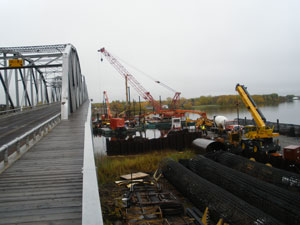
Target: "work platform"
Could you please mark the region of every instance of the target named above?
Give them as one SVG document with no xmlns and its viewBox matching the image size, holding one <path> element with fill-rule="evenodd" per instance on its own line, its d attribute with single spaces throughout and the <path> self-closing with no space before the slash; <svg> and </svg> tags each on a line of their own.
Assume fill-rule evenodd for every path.
<svg viewBox="0 0 300 225">
<path fill-rule="evenodd" d="M 85 130 L 85 124 L 87 117 L 89 105 L 87 100 L 76 112 L 71 115 L 67 121 L 62 121 L 46 136 L 2 174 L 0 176 L 0 224 L 25 224 L 40 225 L 71 224 L 73 225 L 82 223 L 82 197 L 83 177 L 82 173 Z"/>
</svg>

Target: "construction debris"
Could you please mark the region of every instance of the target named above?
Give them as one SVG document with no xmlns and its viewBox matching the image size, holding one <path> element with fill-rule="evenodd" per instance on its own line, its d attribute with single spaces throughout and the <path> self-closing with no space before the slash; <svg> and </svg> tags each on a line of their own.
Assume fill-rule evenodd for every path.
<svg viewBox="0 0 300 225">
<path fill-rule="evenodd" d="M 126 180 L 139 179 L 144 178 L 149 176 L 149 174 L 141 172 L 136 172 L 138 173 L 133 173 L 119 176 L 121 177 L 121 178 Z"/>
<path fill-rule="evenodd" d="M 122 199 L 126 208 L 125 213 L 125 219 L 128 224 L 168 224 L 166 217 L 169 216 L 179 216 L 184 214 L 184 208 L 182 204 L 172 193 L 163 191 L 160 185 L 153 180 L 153 181 L 146 177 L 143 182 L 139 182 L 131 183 L 133 185 L 126 185 L 127 189 Z"/>
</svg>

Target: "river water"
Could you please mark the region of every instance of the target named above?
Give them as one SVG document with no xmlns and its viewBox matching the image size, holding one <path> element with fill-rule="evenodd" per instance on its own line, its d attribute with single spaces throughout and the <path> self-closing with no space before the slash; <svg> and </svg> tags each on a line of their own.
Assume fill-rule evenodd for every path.
<svg viewBox="0 0 300 225">
<path fill-rule="evenodd" d="M 276 122 L 278 118 L 280 123 L 285 123 L 296 124 L 300 125 L 300 100 L 294 100 L 293 102 L 289 102 L 281 103 L 277 105 L 259 106 L 259 108 L 264 115 L 267 120 L 271 122 Z M 225 107 L 214 106 L 210 107 L 204 107 L 199 109 L 207 113 L 208 118 L 212 118 L 217 115 L 221 115 L 226 117 L 230 120 L 237 118 L 237 107 Z M 252 119 L 251 115 L 245 107 L 239 107 L 239 118 L 243 118 L 247 117 L 247 119 Z M 194 115 L 190 115 L 191 119 L 195 117 Z"/>
</svg>

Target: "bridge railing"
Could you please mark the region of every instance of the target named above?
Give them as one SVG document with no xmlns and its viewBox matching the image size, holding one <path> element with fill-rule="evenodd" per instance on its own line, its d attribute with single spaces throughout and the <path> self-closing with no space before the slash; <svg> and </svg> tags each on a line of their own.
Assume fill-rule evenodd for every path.
<svg viewBox="0 0 300 225">
<path fill-rule="evenodd" d="M 93 140 L 92 135 L 91 112 L 91 102 L 89 108 L 87 119 L 85 123 L 85 128 L 84 151 L 83 175 L 83 184 L 82 207 L 82 225 L 103 225 L 102 213 L 101 209 L 99 193 L 98 188 L 97 173 L 95 164 L 94 151 Z"/>
<path fill-rule="evenodd" d="M 40 139 L 49 132 L 49 130 L 53 128 L 60 120 L 60 113 L 57 114 L 46 121 L 33 128 L 22 135 L 16 138 L 8 143 L 1 146 L 0 149 L 0 173 L 2 172 L 11 164 L 27 151 Z"/>
<path fill-rule="evenodd" d="M 0 116 L 12 114 L 16 115 L 14 114 L 18 113 L 27 112 L 30 110 L 40 109 L 41 108 L 50 106 L 48 105 L 60 104 L 57 102 L 52 102 L 54 103 L 45 104 L 41 104 L 34 106 L 21 107 L 8 110 L 0 111 Z"/>
</svg>

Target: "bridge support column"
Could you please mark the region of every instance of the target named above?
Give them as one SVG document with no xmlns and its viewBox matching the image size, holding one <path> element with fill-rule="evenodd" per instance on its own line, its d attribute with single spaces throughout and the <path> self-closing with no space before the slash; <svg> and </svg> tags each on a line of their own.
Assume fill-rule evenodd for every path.
<svg viewBox="0 0 300 225">
<path fill-rule="evenodd" d="M 70 63 L 70 58 L 71 46 L 69 45 L 67 45 L 64 53 L 63 54 L 62 81 L 62 89 L 61 108 L 61 119 L 64 120 L 68 120 L 70 109 L 69 82 Z"/>
</svg>

